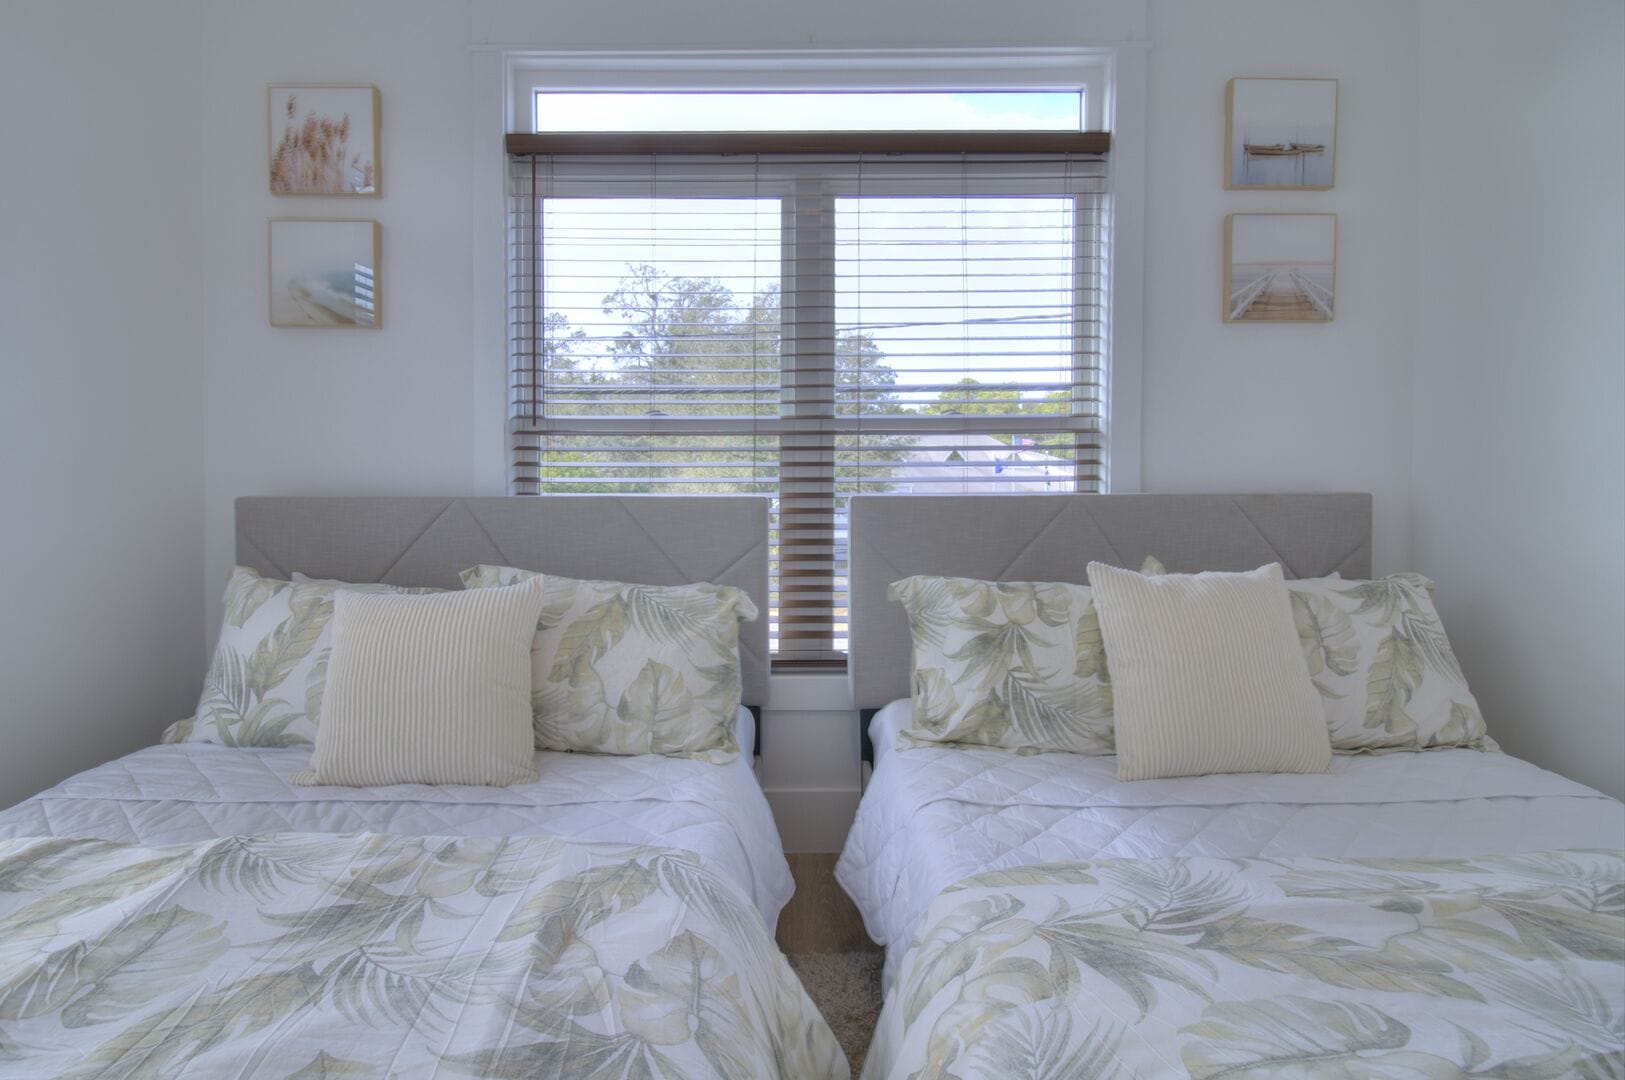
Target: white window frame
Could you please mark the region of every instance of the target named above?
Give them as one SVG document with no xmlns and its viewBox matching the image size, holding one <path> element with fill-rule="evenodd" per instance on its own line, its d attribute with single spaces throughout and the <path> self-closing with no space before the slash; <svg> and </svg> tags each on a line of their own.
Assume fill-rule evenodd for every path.
<svg viewBox="0 0 1625 1080">
<path fill-rule="evenodd" d="M 534 131 L 535 91 L 868 90 L 1082 90 L 1086 130 L 1111 130 L 1109 241 L 1105 291 L 1106 379 L 1102 415 L 1106 456 L 1104 491 L 1126 492 L 1141 490 L 1140 418 L 1143 297 L 1145 42 L 1058 48 L 873 50 L 545 50 L 484 48 L 472 50 L 473 82 L 469 136 L 476 175 L 471 209 L 475 243 L 470 306 L 475 354 L 479 359 L 475 390 L 475 487 L 482 492 L 510 492 L 507 462 L 506 217 L 504 133 Z"/>
</svg>

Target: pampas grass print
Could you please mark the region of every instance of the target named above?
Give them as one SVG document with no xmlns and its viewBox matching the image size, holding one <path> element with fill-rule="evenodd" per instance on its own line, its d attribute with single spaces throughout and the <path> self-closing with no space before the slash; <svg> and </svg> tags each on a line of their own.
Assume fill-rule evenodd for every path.
<svg viewBox="0 0 1625 1080">
<path fill-rule="evenodd" d="M 284 110 L 284 130 L 271 159 L 270 183 L 272 192 L 291 194 L 338 194 L 373 191 L 375 166 L 370 159 L 371 146 L 353 151 L 348 147 L 353 125 L 347 112 L 337 119 L 308 110 L 301 119 L 299 114 L 298 95 L 290 94 Z"/>
</svg>

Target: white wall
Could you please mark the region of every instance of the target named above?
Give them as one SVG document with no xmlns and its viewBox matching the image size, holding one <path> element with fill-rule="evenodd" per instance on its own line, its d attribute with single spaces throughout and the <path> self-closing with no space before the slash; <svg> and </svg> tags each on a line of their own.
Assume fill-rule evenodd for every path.
<svg viewBox="0 0 1625 1080">
<path fill-rule="evenodd" d="M 1146 491 L 1358 490 L 1374 493 L 1376 571 L 1402 570 L 1409 563 L 1410 443 L 1409 389 L 1413 318 L 1417 60 L 1415 3 L 1410 0 L 1225 0 L 1152 0 L 1148 108 L 1145 336 L 1142 473 Z M 1327 192 L 1223 191 L 1224 83 L 1236 75 L 1334 76 L 1340 79 L 1335 189 Z M 1330 324 L 1226 324 L 1221 321 L 1223 222 L 1226 213 L 1267 210 L 1336 212 L 1339 225 L 1336 317 Z"/>
<path fill-rule="evenodd" d="M 568 5 L 539 5 L 530 0 L 471 0 L 471 42 L 544 48 L 633 48 L 750 49 L 844 47 L 953 47 L 1056 46 L 1082 41 L 1113 41 L 1143 36 L 1144 0 L 1025 0 L 1017 5 L 1000 5 L 978 0 L 828 0 L 814 5 L 795 0 L 614 0 Z"/>
<path fill-rule="evenodd" d="M 1421 9 L 1420 175 L 1414 425 L 1415 564 L 1439 581 L 1439 606 L 1491 731 L 1507 750 L 1625 797 L 1625 268 L 1625 131 L 1625 7 L 1615 0 L 1571 0 L 1539 6 L 1507 0 L 1429 0 Z"/>
<path fill-rule="evenodd" d="M 205 601 L 197 607 L 211 638 L 218 623 L 220 594 L 234 554 L 232 503 L 237 496 L 273 494 L 467 494 L 474 482 L 474 359 L 469 344 L 468 148 L 464 138 L 468 76 L 466 5 L 439 1 L 205 3 L 202 16 L 203 343 L 205 556 L 200 565 Z M 382 88 L 381 198 L 275 197 L 267 189 L 266 85 L 275 82 L 370 82 Z M 266 220 L 275 216 L 371 218 L 381 222 L 382 329 L 375 332 L 270 327 L 267 313 Z"/>
<path fill-rule="evenodd" d="M 154 741 L 165 724 L 191 711 L 202 675 L 201 350 L 198 4 L 179 0 L 126 6 L 62 1 L 0 4 L 0 505 L 0 593 L 6 600 L 0 628 L 0 807 L 78 770 Z"/>
</svg>

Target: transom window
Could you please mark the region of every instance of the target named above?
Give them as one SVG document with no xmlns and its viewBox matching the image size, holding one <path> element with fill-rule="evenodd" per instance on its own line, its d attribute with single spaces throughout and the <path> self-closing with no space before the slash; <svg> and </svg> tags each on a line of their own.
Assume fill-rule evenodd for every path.
<svg viewBox="0 0 1625 1080">
<path fill-rule="evenodd" d="M 574 92 L 533 89 L 534 129 L 539 132 L 842 131 L 1081 131 L 1085 112 L 1084 91 L 1033 91 L 757 92 L 741 91 L 625 92 L 604 91 Z"/>
<path fill-rule="evenodd" d="M 1062 493 L 1103 488 L 1103 315 L 1107 195 L 1103 137 L 1079 134 L 1081 96 L 1073 91 L 1069 128 L 932 132 L 916 115 L 898 133 L 818 136 L 740 129 L 731 134 L 650 135 L 696 94 L 603 95 L 632 102 L 570 104 L 589 94 L 557 95 L 557 124 L 574 115 L 590 134 L 509 136 L 510 252 L 511 481 L 515 493 L 763 494 L 774 499 L 773 638 L 779 661 L 837 661 L 846 647 L 846 504 L 852 494 Z M 999 115 L 1059 119 L 1065 94 L 997 94 L 967 106 L 944 100 L 978 95 L 891 95 L 963 120 L 967 108 L 1004 109 Z M 686 119 L 694 126 L 732 129 L 767 116 L 765 98 L 855 98 L 851 95 L 703 95 L 706 99 L 747 98 Z M 636 135 L 603 134 L 620 111 Z M 833 123 L 851 101 L 819 104 Z"/>
</svg>

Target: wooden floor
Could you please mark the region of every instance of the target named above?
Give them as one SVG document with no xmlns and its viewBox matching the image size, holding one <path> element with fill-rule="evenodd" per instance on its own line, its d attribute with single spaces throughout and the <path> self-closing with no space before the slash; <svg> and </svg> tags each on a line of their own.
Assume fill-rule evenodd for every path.
<svg viewBox="0 0 1625 1080">
<path fill-rule="evenodd" d="M 789 953 L 830 953 L 881 950 L 868 938 L 858 911 L 833 877 L 836 853 L 805 853 L 786 855 L 796 886 L 796 893 L 781 914 L 778 922 L 777 937 L 780 948 Z"/>
</svg>

